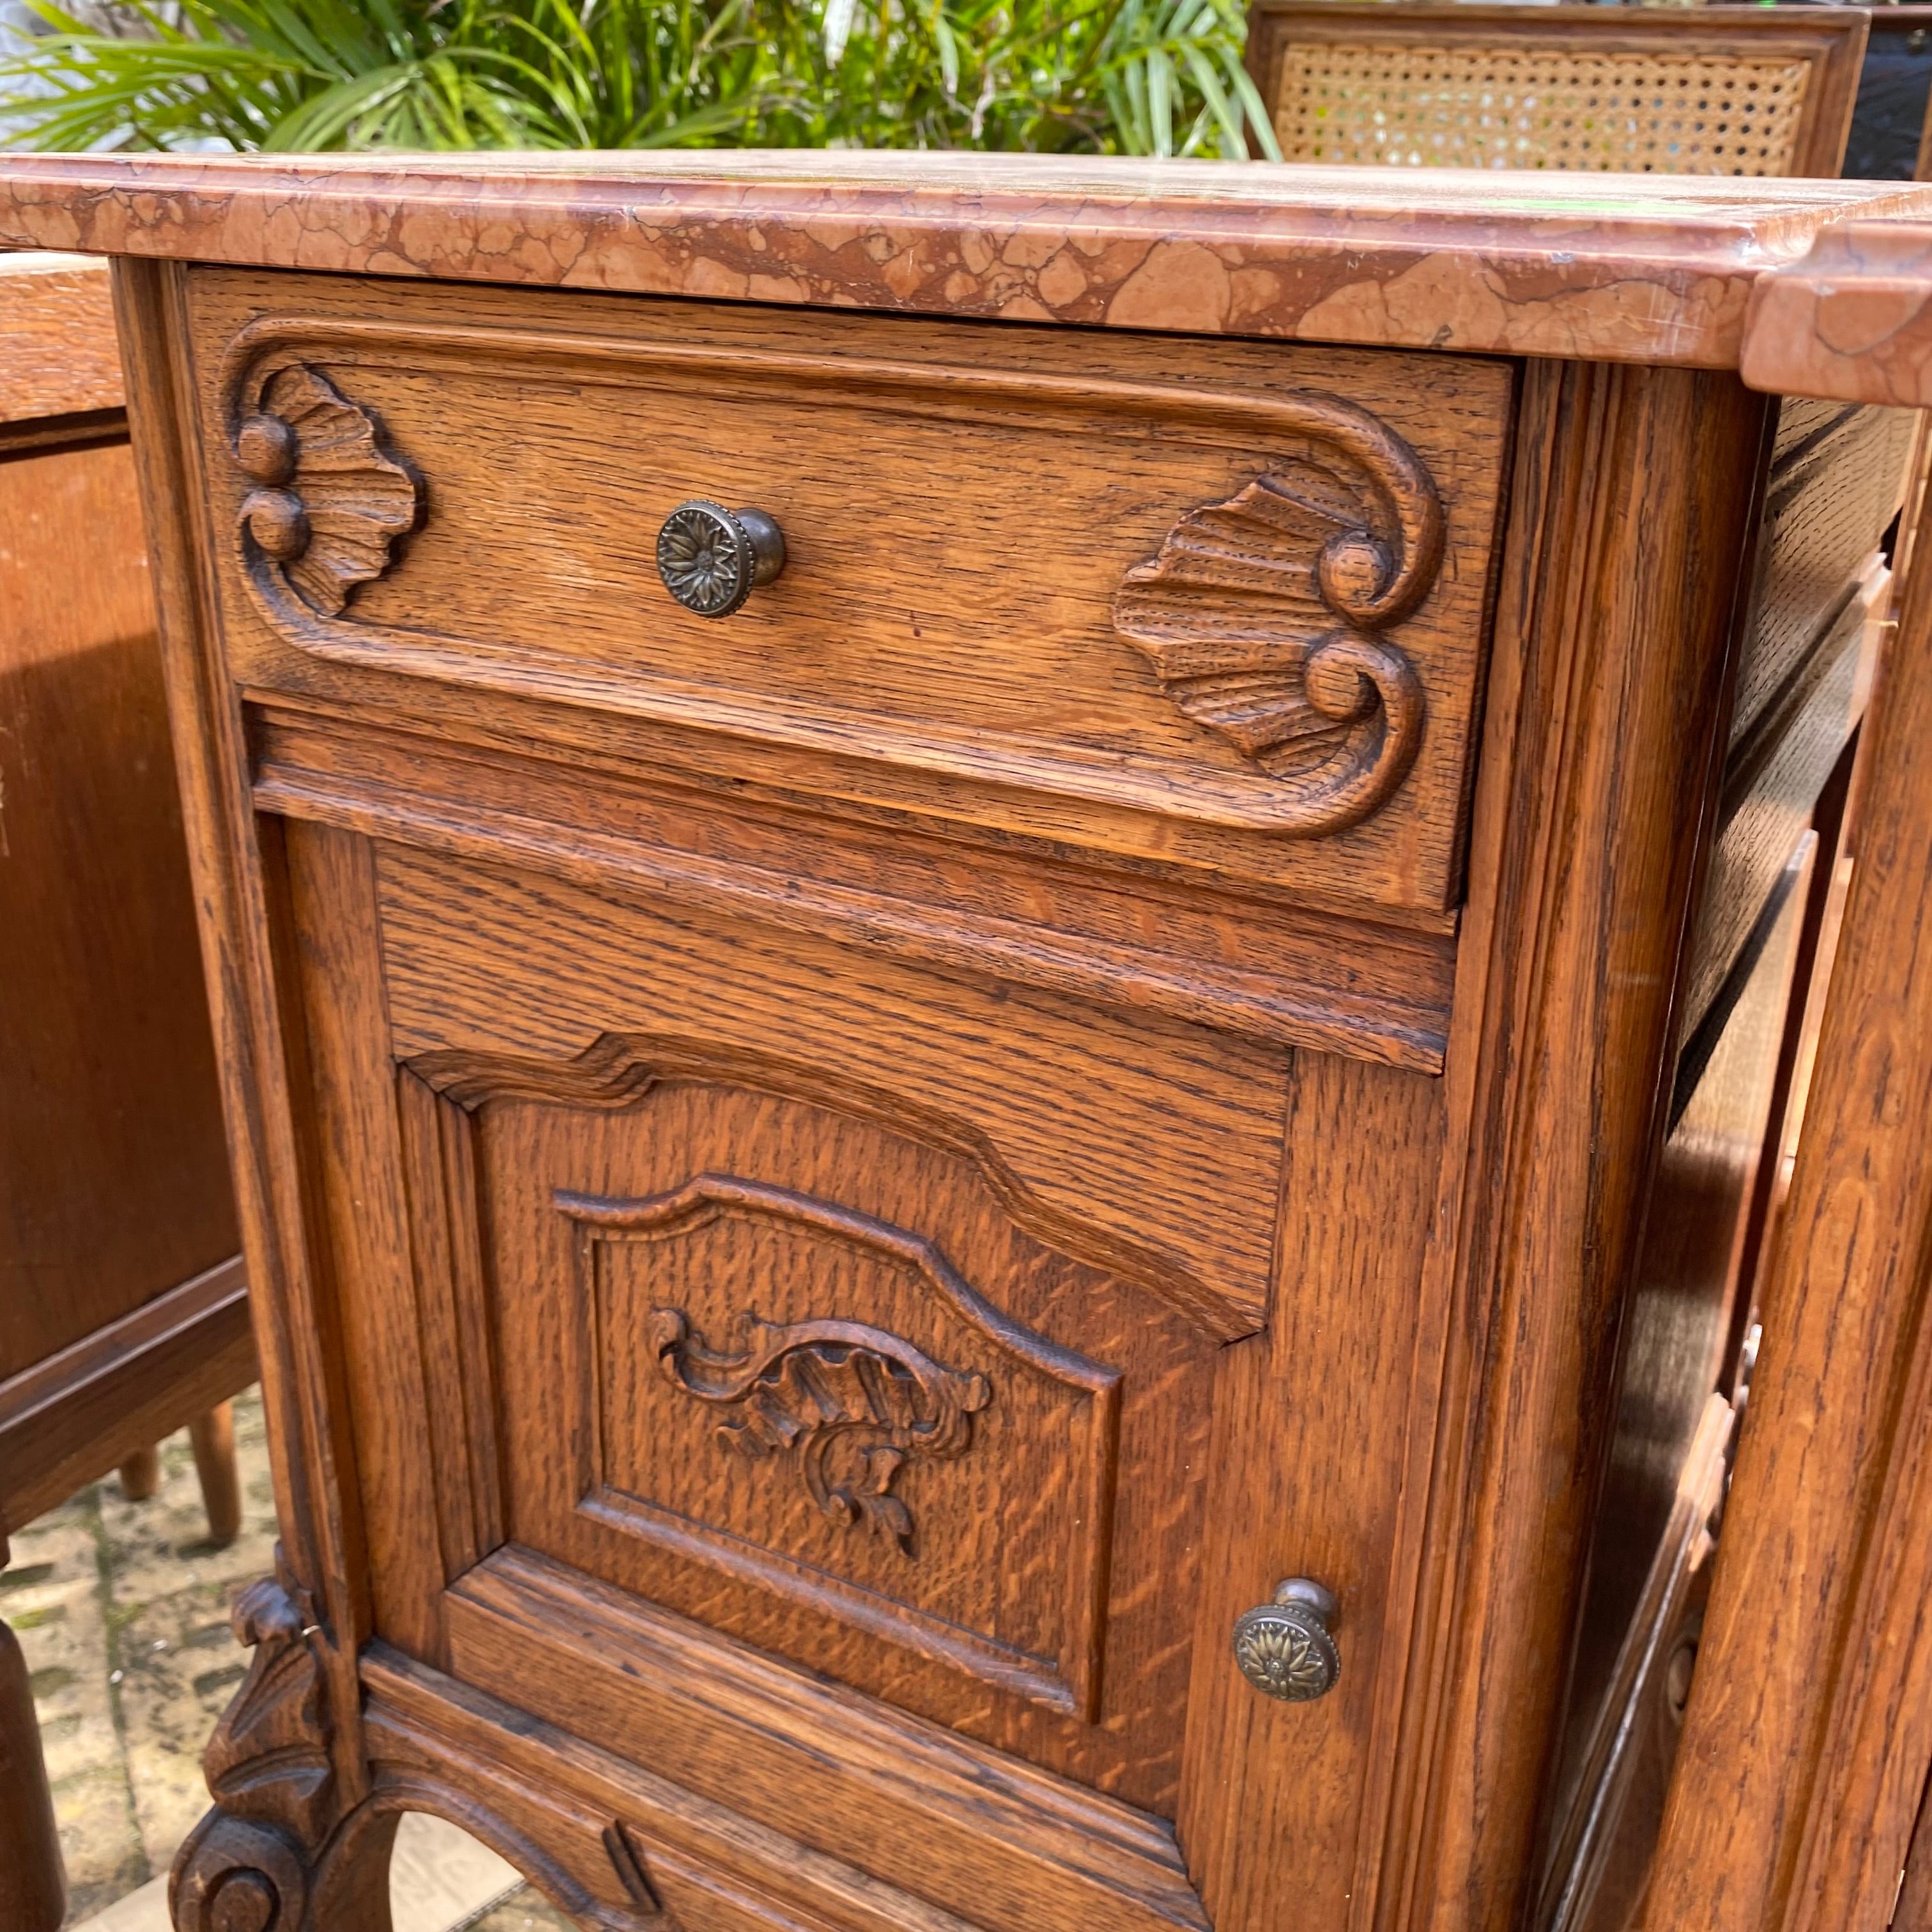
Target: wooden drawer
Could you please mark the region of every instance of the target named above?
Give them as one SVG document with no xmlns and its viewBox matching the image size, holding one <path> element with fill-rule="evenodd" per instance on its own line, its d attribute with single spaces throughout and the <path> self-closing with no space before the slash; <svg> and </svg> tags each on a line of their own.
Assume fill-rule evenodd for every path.
<svg viewBox="0 0 1932 1932">
<path fill-rule="evenodd" d="M 191 314 L 213 548 L 232 667 L 253 686 L 416 706 L 755 784 L 796 789 L 1402 908 L 1438 910 L 1452 902 L 1513 380 L 1501 363 L 1380 353 L 1162 338 L 206 270 L 192 278 Z M 655 542 L 666 514 L 692 496 L 766 511 L 784 531 L 784 574 L 723 621 L 683 610 L 658 579 Z"/>
</svg>

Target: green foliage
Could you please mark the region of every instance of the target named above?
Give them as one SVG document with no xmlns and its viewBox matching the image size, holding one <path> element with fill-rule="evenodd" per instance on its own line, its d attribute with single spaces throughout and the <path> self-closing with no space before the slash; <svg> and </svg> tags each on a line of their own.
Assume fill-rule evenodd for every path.
<svg viewBox="0 0 1932 1932">
<path fill-rule="evenodd" d="M 0 64 L 0 118 L 16 124 L 18 144 L 49 148 L 230 147 L 242 149 L 588 148 L 758 145 L 1246 155 L 1249 131 L 1271 154 L 1274 136 L 1242 64 L 1243 0 L 122 0 L 105 31 L 50 0 L 28 0 L 44 29 L 16 58 Z"/>
</svg>

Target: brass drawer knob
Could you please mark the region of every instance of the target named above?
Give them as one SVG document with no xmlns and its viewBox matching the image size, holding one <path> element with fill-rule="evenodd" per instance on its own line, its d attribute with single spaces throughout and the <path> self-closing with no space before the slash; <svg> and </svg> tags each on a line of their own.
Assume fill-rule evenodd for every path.
<svg viewBox="0 0 1932 1932">
<path fill-rule="evenodd" d="M 775 580 L 784 566 L 785 547 L 782 534 L 774 519 L 755 509 L 729 510 L 706 500 L 691 500 L 677 506 L 666 519 L 658 534 L 656 555 L 660 575 L 674 598 L 687 609 L 706 617 L 724 617 L 740 609 L 753 590 Z"/>
<path fill-rule="evenodd" d="M 1332 1689 L 1340 1673 L 1339 1654 L 1328 1627 L 1338 1610 L 1335 1597 L 1318 1583 L 1297 1577 L 1280 1584 L 1270 1604 L 1249 1610 L 1237 1619 L 1232 1643 L 1237 1664 L 1250 1684 L 1266 1695 L 1286 1701 L 1306 1701 L 1322 1696 Z"/>
</svg>

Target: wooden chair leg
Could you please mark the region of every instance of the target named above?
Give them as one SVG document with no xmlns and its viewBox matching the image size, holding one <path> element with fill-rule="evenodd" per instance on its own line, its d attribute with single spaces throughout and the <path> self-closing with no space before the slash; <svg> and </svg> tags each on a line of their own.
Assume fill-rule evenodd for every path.
<svg viewBox="0 0 1932 1932">
<path fill-rule="evenodd" d="M 224 1401 L 190 1424 L 190 1437 L 212 1542 L 220 1546 L 230 1544 L 240 1532 L 242 1514 L 241 1489 L 236 1460 L 232 1402 Z"/>
<path fill-rule="evenodd" d="M 124 1495 L 128 1501 L 140 1502 L 150 1499 L 158 1490 L 160 1480 L 160 1464 L 158 1449 L 152 1446 L 135 1452 L 120 1465 L 119 1478 Z"/>
<path fill-rule="evenodd" d="M 37 1717 L 24 1658 L 11 1629 L 0 1618 L 0 1924 L 9 1932 L 56 1932 L 65 1915 L 66 1883 L 52 1803 L 40 1750 Z M 7 1561 L 5 1543 L 0 1539 L 0 1568 Z"/>
</svg>

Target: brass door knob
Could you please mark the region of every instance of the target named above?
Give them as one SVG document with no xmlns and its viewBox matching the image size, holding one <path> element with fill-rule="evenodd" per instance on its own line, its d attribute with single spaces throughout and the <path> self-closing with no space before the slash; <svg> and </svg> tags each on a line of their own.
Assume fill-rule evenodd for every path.
<svg viewBox="0 0 1932 1932">
<path fill-rule="evenodd" d="M 1242 1673 L 1256 1690 L 1284 1701 L 1306 1701 L 1320 1697 L 1332 1689 L 1340 1673 L 1339 1654 L 1328 1627 L 1337 1612 L 1336 1600 L 1330 1592 L 1312 1580 L 1298 1578 L 1281 1582 L 1271 1604 L 1249 1610 L 1237 1619 L 1233 1636 L 1234 1654 Z"/>
<path fill-rule="evenodd" d="M 756 509 L 729 510 L 706 500 L 689 500 L 672 511 L 659 530 L 656 554 L 660 574 L 673 596 L 687 609 L 706 617 L 723 617 L 739 610 L 754 589 L 772 582 L 784 567 L 786 545 L 776 520 Z"/>
</svg>

